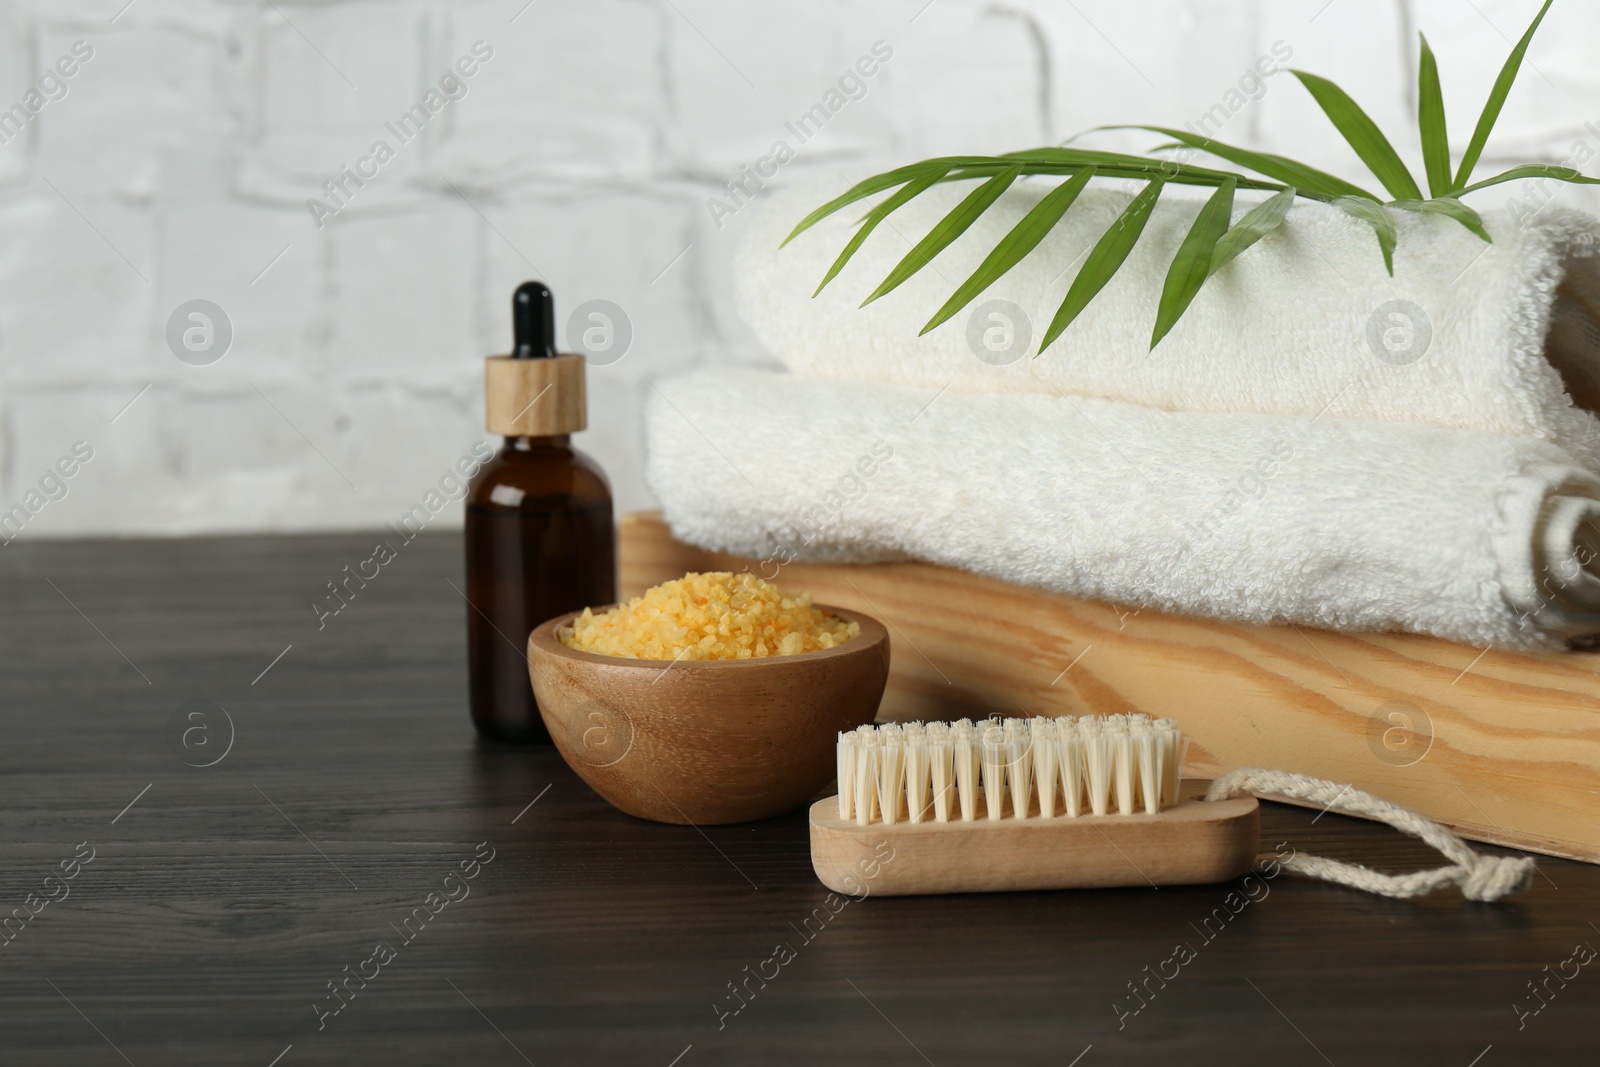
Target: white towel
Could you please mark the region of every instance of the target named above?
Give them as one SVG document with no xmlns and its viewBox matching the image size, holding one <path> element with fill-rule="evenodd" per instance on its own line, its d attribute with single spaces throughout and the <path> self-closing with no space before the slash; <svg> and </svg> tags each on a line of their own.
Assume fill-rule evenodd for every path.
<svg viewBox="0 0 1600 1067">
<path fill-rule="evenodd" d="M 959 567 L 1006 581 L 1119 603 L 1252 623 L 1287 622 L 1334 629 L 1415 631 L 1479 645 L 1550 648 L 1600 632 L 1600 564 L 1600 484 L 1553 444 L 1486 433 L 1338 418 L 1163 412 L 1112 401 L 805 380 L 768 372 L 708 369 L 658 384 L 647 411 L 648 476 L 676 535 L 694 544 L 765 560 L 772 571 L 789 559 L 853 561 L 917 559 Z"/>
<path fill-rule="evenodd" d="M 1057 392 L 1122 400 L 1170 410 L 1238 411 L 1415 421 L 1552 441 L 1594 470 L 1600 470 L 1600 421 L 1582 408 L 1600 405 L 1600 219 L 1552 205 L 1521 218 L 1501 211 L 1484 216 L 1495 242 L 1489 246 L 1451 220 L 1393 209 L 1400 234 L 1392 278 L 1386 274 L 1372 228 L 1318 202 L 1301 202 L 1282 226 L 1209 280 L 1180 322 L 1152 353 L 1148 345 L 1166 269 L 1201 203 L 1192 193 L 1169 189 L 1122 270 L 1048 351 L 1032 357 L 1082 258 L 1130 199 L 1117 189 L 1092 186 L 1040 246 L 958 315 L 919 340 L 918 331 L 1051 184 L 1037 179 L 1016 184 L 963 236 L 908 282 L 866 308 L 857 307 L 901 258 L 974 184 L 939 185 L 888 217 L 817 299 L 810 296 L 871 201 L 837 212 L 780 250 L 779 242 L 807 212 L 848 187 L 847 181 L 808 184 L 773 195 L 741 243 L 735 271 L 737 308 L 769 351 L 796 374 L 967 389 Z M 990 363 L 980 358 L 968 335 L 978 308 L 993 300 L 1010 301 L 1031 324 L 1027 355 L 1005 351 L 1005 319 L 982 313 L 973 332 Z M 1241 194 L 1234 216 L 1242 215 L 1261 194 Z"/>
</svg>

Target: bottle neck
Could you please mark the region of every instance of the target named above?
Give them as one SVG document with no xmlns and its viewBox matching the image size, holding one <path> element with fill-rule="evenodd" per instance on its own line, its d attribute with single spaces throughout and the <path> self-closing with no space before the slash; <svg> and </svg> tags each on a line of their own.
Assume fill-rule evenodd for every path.
<svg viewBox="0 0 1600 1067">
<path fill-rule="evenodd" d="M 544 449 L 570 449 L 570 434 L 565 434 L 542 436 L 507 436 L 503 438 L 504 448 L 509 451 L 527 452 Z"/>
</svg>

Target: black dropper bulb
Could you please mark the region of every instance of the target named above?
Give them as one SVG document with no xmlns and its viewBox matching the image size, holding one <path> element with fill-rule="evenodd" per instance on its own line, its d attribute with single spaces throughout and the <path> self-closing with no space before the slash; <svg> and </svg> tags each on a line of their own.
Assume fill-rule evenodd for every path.
<svg viewBox="0 0 1600 1067">
<path fill-rule="evenodd" d="M 553 358 L 556 354 L 555 337 L 555 322 L 552 293 L 548 286 L 539 281 L 528 281 L 521 284 L 514 293 L 513 307 L 514 342 L 511 359 Z"/>
</svg>

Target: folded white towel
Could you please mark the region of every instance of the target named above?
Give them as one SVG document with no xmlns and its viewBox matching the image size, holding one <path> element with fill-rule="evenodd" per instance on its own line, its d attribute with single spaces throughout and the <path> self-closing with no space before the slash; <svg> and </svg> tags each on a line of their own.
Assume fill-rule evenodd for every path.
<svg viewBox="0 0 1600 1067">
<path fill-rule="evenodd" d="M 1600 423 L 1586 408 L 1600 408 L 1600 219 L 1552 206 L 1520 219 L 1501 211 L 1484 216 L 1492 246 L 1445 218 L 1392 210 L 1400 234 L 1392 278 L 1386 275 L 1372 228 L 1325 204 L 1301 202 L 1281 227 L 1210 279 L 1176 327 L 1152 353 L 1148 345 L 1165 272 L 1201 201 L 1164 196 L 1121 272 L 1049 350 L 1031 358 L 1086 253 L 1130 199 L 1114 189 L 1092 186 L 1040 246 L 964 311 L 920 339 L 917 332 L 1050 185 L 1037 180 L 1014 185 L 967 233 L 899 289 L 863 309 L 857 307 L 902 257 L 974 185 L 964 182 L 935 187 L 889 217 L 817 299 L 811 295 L 866 208 L 853 206 L 826 219 L 780 250 L 779 242 L 806 212 L 846 188 L 848 182 L 809 183 L 772 196 L 742 242 L 735 271 L 738 309 L 770 352 L 797 374 L 968 389 L 1058 392 L 1122 400 L 1170 410 L 1241 411 L 1414 421 L 1547 440 L 1560 445 L 1591 469 L 1600 470 Z M 1026 316 L 1027 354 L 1008 350 L 1006 312 L 980 309 L 991 300 L 1008 300 Z M 1252 206 L 1242 193 L 1236 217 Z"/>
<path fill-rule="evenodd" d="M 779 373 L 706 369 L 659 384 L 647 411 L 648 476 L 676 535 L 694 544 L 767 560 L 768 571 L 791 559 L 869 561 L 912 558 L 959 567 L 1011 582 L 1119 603 L 1255 623 L 1282 621 L 1335 629 L 1417 631 L 1481 645 L 1547 647 L 1600 633 L 1600 484 L 1552 444 L 1485 433 L 1337 418 L 1162 412 L 1113 401 L 800 380 Z"/>
</svg>

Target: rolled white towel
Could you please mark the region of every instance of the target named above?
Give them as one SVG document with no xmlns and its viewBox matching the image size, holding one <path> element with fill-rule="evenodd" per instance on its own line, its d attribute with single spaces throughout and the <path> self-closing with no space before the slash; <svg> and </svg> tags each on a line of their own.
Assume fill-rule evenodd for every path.
<svg viewBox="0 0 1600 1067">
<path fill-rule="evenodd" d="M 967 389 L 1057 392 L 1122 400 L 1170 410 L 1243 411 L 1413 421 L 1541 439 L 1560 444 L 1592 470 L 1600 463 L 1600 394 L 1600 219 L 1551 205 L 1522 219 L 1502 211 L 1484 215 L 1492 246 L 1445 218 L 1392 209 L 1400 233 L 1392 279 L 1385 271 L 1372 228 L 1321 202 L 1300 202 L 1282 226 L 1209 279 L 1180 322 L 1152 353 L 1149 344 L 1165 273 L 1201 202 L 1179 190 L 1166 193 L 1121 271 L 1047 352 L 1031 358 L 1087 251 L 1130 200 L 1116 189 L 1093 184 L 1038 247 L 962 312 L 921 338 L 918 332 L 1000 239 L 1052 186 L 1036 179 L 1013 186 L 970 230 L 897 290 L 862 309 L 858 306 L 915 243 L 974 186 L 971 182 L 936 186 L 887 218 L 816 300 L 811 295 L 866 208 L 853 206 L 824 220 L 780 250 L 779 244 L 798 220 L 849 184 L 812 182 L 774 194 L 741 242 L 735 275 L 737 306 L 760 340 L 787 368 L 804 375 Z M 1004 299 L 1023 313 L 1026 354 L 1015 349 L 1017 315 L 984 305 Z M 1253 206 L 1242 193 L 1235 217 Z"/>
<path fill-rule="evenodd" d="M 1550 647 L 1600 633 L 1600 483 L 1553 445 L 1487 433 L 1324 417 L 1162 412 L 1114 401 L 826 382 L 742 369 L 702 370 L 658 385 L 647 410 L 648 476 L 676 536 L 702 547 L 756 557 L 775 570 L 789 560 L 882 561 L 908 558 L 955 566 L 1011 582 L 1124 604 L 1253 623 L 1288 622 L 1335 629 L 1416 631 L 1480 645 Z"/>
</svg>

